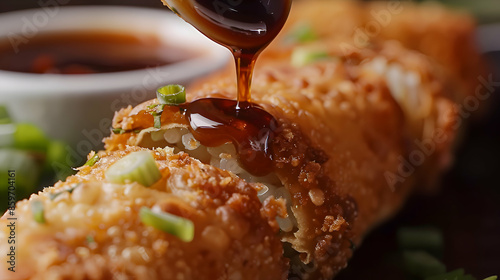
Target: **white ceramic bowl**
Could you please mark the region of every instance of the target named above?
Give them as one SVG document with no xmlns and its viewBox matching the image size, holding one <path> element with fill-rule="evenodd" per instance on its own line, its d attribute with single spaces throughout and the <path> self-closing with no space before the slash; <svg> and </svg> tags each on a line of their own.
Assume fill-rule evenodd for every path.
<svg viewBox="0 0 500 280">
<path fill-rule="evenodd" d="M 203 51 L 202 55 L 185 61 L 156 68 L 111 73 L 78 75 L 44 74 L 35 74 L 0 71 L 0 104 L 6 104 L 9 111 L 15 121 L 34 123 L 44 130 L 49 136 L 66 141 L 72 145 L 74 152 L 83 157 L 88 151 L 99 145 L 102 137 L 108 135 L 114 111 L 155 97 L 155 89 L 162 85 L 171 83 L 186 84 L 197 78 L 224 66 L 229 58 L 229 52 L 224 48 L 214 43 L 165 8 L 166 11 L 143 8 L 104 6 L 77 6 L 75 7 L 61 7 L 19 11 L 0 15 L 0 40 L 11 40 L 28 39 L 38 32 L 110 31 L 127 32 L 131 34 L 152 34 L 172 45 Z"/>
</svg>

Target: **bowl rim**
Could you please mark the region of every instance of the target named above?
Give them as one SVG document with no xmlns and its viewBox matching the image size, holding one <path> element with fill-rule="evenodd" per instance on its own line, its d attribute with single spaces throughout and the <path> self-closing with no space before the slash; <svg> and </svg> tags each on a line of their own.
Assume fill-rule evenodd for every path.
<svg viewBox="0 0 500 280">
<path fill-rule="evenodd" d="M 41 8 L 16 11 L 5 13 L 0 17 L 0 39 L 9 40 L 15 36 L 28 36 L 24 28 L 30 24 L 39 29 L 35 32 L 49 33 L 79 31 L 125 31 L 134 34 L 152 34 L 165 41 L 168 36 L 176 38 L 171 44 L 186 47 L 186 43 L 194 50 L 202 50 L 202 55 L 180 62 L 159 67 L 117 72 L 75 75 L 55 74 L 37 74 L 0 70 L 0 98 L 15 95 L 27 96 L 35 94 L 40 95 L 53 95 L 86 93 L 86 94 L 121 91 L 133 88 L 145 83 L 147 78 L 161 79 L 184 82 L 193 78 L 207 74 L 226 65 L 230 58 L 229 51 L 207 38 L 193 27 L 168 10 L 162 10 L 142 7 L 98 5 L 87 5 L 83 6 L 70 6 L 58 7 L 54 15 Z M 38 27 L 34 24 L 45 18 L 49 20 L 46 24 Z M 86 21 L 90 13 L 92 21 Z"/>
</svg>

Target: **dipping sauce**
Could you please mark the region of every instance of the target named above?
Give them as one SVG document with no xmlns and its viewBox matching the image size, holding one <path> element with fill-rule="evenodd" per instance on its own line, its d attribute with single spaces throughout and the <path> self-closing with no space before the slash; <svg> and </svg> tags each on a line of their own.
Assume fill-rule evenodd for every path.
<svg viewBox="0 0 500 280">
<path fill-rule="evenodd" d="M 254 175 L 261 176 L 265 175 L 272 170 L 272 161 L 270 157 L 270 143 L 277 125 L 277 123 L 273 116 L 265 111 L 260 106 L 246 102 L 240 102 L 238 109 L 237 102 L 233 100 L 213 98 L 203 98 L 180 106 L 184 111 L 184 113 L 190 125 L 190 129 L 194 137 L 203 145 L 210 147 L 214 147 L 222 145 L 227 142 L 231 142 L 235 145 L 241 165 L 250 173 Z"/>
<path fill-rule="evenodd" d="M 171 64 L 191 58 L 197 55 L 194 51 L 184 49 L 166 44 L 153 35 L 136 35 L 123 33 L 101 32 L 89 32 L 55 33 L 47 33 L 37 35 L 18 45 L 18 52 L 8 40 L 0 42 L 0 70 L 29 73 L 76 74 L 104 73 L 134 70 Z"/>
<path fill-rule="evenodd" d="M 291 0 L 166 0 L 167 5 L 180 16 L 211 39 L 229 49 L 232 53 L 236 62 L 238 95 L 236 100 L 230 100 L 211 98 L 201 99 L 183 105 L 184 112 L 194 137 L 204 145 L 210 147 L 218 146 L 230 141 L 234 144 L 237 150 L 240 164 L 251 174 L 259 176 L 265 175 L 273 171 L 273 166 L 271 146 L 277 126 L 275 118 L 259 106 L 251 102 L 251 80 L 256 59 L 260 53 L 276 36 L 282 28 L 288 16 L 291 6 Z"/>
</svg>

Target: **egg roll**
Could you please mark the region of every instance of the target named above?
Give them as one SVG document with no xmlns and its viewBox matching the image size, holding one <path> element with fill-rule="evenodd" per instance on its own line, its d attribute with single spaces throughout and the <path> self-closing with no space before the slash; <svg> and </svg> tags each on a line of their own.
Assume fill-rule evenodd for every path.
<svg viewBox="0 0 500 280">
<path fill-rule="evenodd" d="M 15 247 L 12 264 L 2 260 L 0 272 L 0 279 L 16 280 L 21 279 L 59 280 L 68 279 L 230 279 L 285 279 L 288 272 L 288 262 L 283 256 L 283 249 L 278 236 L 275 216 L 283 214 L 283 202 L 274 200 L 262 205 L 257 196 L 258 186 L 252 186 L 228 172 L 203 164 L 184 153 L 174 153 L 172 148 L 149 150 L 137 147 L 126 147 L 123 151 L 92 153 L 89 158 L 98 159 L 93 166 L 87 165 L 81 167 L 77 174 L 18 203 L 13 216 L 7 212 L 0 220 L 0 250 L 2 258 L 11 252 L 10 245 Z M 151 153 L 162 177 L 149 188 L 136 182 L 119 183 L 107 181 L 105 173 L 108 168 L 127 155 L 143 151 Z M 194 224 L 194 237 L 189 242 L 144 223 L 140 213 L 143 208 L 164 212 L 187 219 Z M 12 236 L 16 243 L 11 245 L 6 242 L 11 235 L 9 227 L 10 223 L 15 223 Z"/>
<path fill-rule="evenodd" d="M 465 16 L 446 12 L 440 7 L 422 7 L 404 3 L 404 9 L 391 15 L 390 23 L 361 44 L 357 41 L 356 28 L 365 26 L 388 9 L 383 3 L 362 5 L 358 3 L 335 1 L 296 1 L 284 32 L 262 54 L 256 66 L 252 87 L 252 102 L 272 115 L 276 121 L 270 146 L 272 164 L 266 174 L 254 174 L 241 164 L 241 156 L 232 141 L 216 146 L 204 146 L 194 137 L 187 119 L 178 106 L 164 106 L 161 112 L 155 110 L 161 105 L 157 98 L 115 113 L 111 135 L 104 140 L 106 151 L 99 152 L 100 159 L 93 167 L 83 166 L 78 174 L 18 204 L 18 215 L 29 230 L 19 230 L 19 269 L 23 269 L 15 279 L 107 279 L 114 275 L 121 279 L 187 279 L 330 279 L 346 266 L 354 251 L 369 231 L 395 214 L 413 192 L 435 188 L 443 171 L 453 163 L 453 147 L 462 128 L 458 105 L 470 92 L 483 67 L 472 41 L 473 22 Z M 102 175 L 113 161 L 135 151 L 149 151 L 154 154 L 163 176 L 159 182 L 148 188 L 136 183 L 112 184 Z M 142 224 L 138 216 L 141 207 L 157 208 L 193 220 L 196 233 L 192 242 L 186 243 L 173 236 Z M 210 97 L 234 99 L 236 95 L 234 69 L 229 68 L 190 86 L 187 91 L 188 102 Z M 30 202 L 40 199 L 46 208 L 46 225 L 33 221 Z M 306 26 L 308 39 L 297 39 L 296 28 Z M 2 219 L 2 239 L 8 236 L 6 214 Z M 60 191 L 65 193 L 52 201 L 49 196 Z M 448 40 L 434 41 L 426 38 L 440 38 L 445 35 Z M 0 250 L 3 254 L 8 248 L 2 242 Z M 70 193 L 75 184 L 83 184 Z M 9 275 L 4 269 L 0 276 Z M 416 17 L 419 24 L 411 24 Z"/>
<path fill-rule="evenodd" d="M 184 152 L 205 163 L 229 171 L 248 182 L 266 185 L 265 191 L 258 193 L 263 204 L 271 197 L 285 199 L 288 217 L 277 217 L 281 239 L 284 243 L 285 255 L 290 261 L 290 277 L 302 279 L 330 279 L 346 266 L 354 248 L 368 231 L 397 212 L 409 194 L 422 183 L 432 183 L 451 162 L 452 148 L 456 132 L 453 125 L 458 116 L 450 91 L 455 86 L 432 60 L 414 51 L 405 49 L 398 42 L 387 42 L 365 49 L 345 57 L 335 48 L 328 49 L 328 58 L 295 68 L 288 60 L 267 60 L 261 63 L 255 75 L 252 90 L 252 100 L 276 118 L 278 124 L 271 147 L 273 165 L 267 176 L 256 176 L 239 164 L 239 156 L 232 142 L 214 147 L 204 146 L 194 138 L 189 128 L 189 122 L 177 106 L 166 106 L 160 117 L 161 125 L 156 127 L 152 109 L 160 103 L 156 99 L 122 110 L 115 115 L 113 126 L 116 133 L 105 139 L 106 150 L 120 150 L 127 146 L 139 146 L 147 148 L 172 147 L 177 152 Z M 220 74 L 189 89 L 187 94 L 189 101 L 209 97 L 235 98 L 234 75 Z M 427 154 L 421 147 L 433 150 Z"/>
</svg>

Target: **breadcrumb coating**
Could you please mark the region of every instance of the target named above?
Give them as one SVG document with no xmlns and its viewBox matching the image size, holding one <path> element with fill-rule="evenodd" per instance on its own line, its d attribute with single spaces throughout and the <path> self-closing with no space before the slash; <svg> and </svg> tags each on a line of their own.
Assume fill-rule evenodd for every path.
<svg viewBox="0 0 500 280">
<path fill-rule="evenodd" d="M 126 147 L 125 151 L 99 152 L 100 159 L 93 167 L 82 166 L 77 174 L 44 190 L 17 204 L 16 214 L 18 227 L 16 238 L 17 246 L 17 257 L 16 272 L 8 271 L 3 261 L 1 265 L 0 279 L 48 279 L 52 280 L 67 279 L 234 279 L 286 279 L 288 268 L 277 233 L 277 226 L 274 218 L 283 206 L 279 201 L 270 200 L 264 207 L 257 198 L 256 188 L 228 173 L 203 164 L 183 153 L 173 154 L 171 149 L 161 149 L 151 150 L 163 177 L 149 189 L 137 183 L 117 184 L 106 182 L 104 171 L 113 163 L 131 152 L 145 150 L 137 147 Z M 169 213 L 189 219 L 195 224 L 195 235 L 192 242 L 187 243 L 172 235 L 142 224 L 138 212 L 142 207 L 157 208 Z M 42 201 L 46 224 L 37 223 L 33 218 L 30 203 L 35 200 Z M 0 240 L 6 240 L 8 233 L 6 214 L 0 221 Z M 4 257 L 7 253 L 7 242 L 1 242 L 0 250 Z M 54 199 L 50 195 L 63 192 Z M 75 187 L 72 192 L 63 191 Z"/>
</svg>

